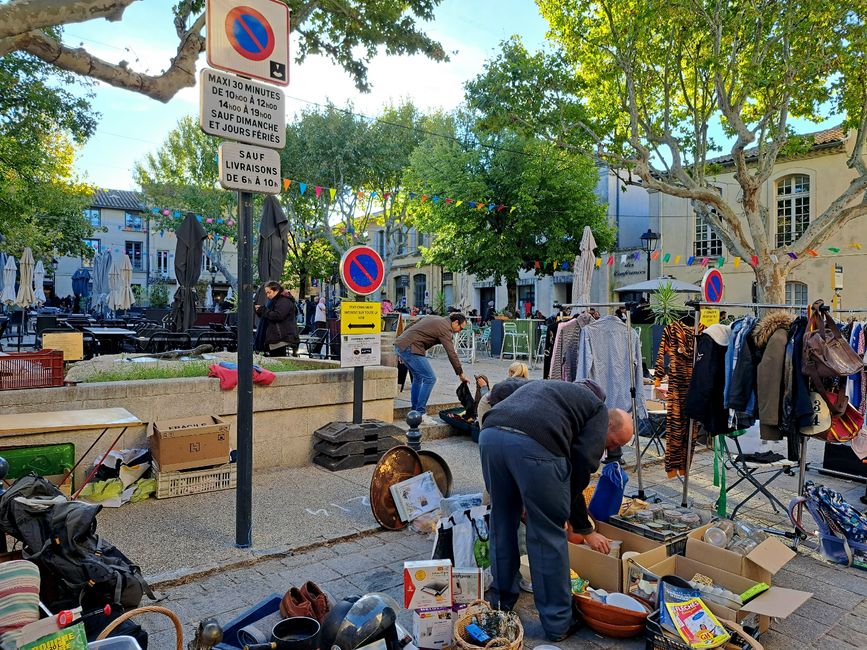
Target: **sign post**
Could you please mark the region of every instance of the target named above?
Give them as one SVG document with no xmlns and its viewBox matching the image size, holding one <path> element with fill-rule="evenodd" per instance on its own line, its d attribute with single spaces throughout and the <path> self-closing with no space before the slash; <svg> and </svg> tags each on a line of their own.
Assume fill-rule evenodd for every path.
<svg viewBox="0 0 867 650">
<path fill-rule="evenodd" d="M 365 297 L 379 290 L 384 280 L 384 265 L 380 256 L 373 248 L 366 246 L 356 246 L 347 250 L 342 257 L 339 265 L 340 275 L 345 286 L 356 294 L 358 302 L 345 302 L 341 304 L 341 367 L 354 367 L 353 384 L 353 424 L 360 424 L 363 419 L 363 382 L 365 365 L 378 365 L 381 361 L 381 312 L 379 302 L 365 303 Z"/>
<path fill-rule="evenodd" d="M 238 190 L 238 381 L 237 404 L 237 456 L 238 478 L 236 493 L 235 545 L 244 549 L 252 545 L 253 378 L 253 299 L 254 289 L 252 265 L 253 211 L 253 193 L 278 194 L 281 186 L 280 154 L 273 150 L 285 147 L 285 99 L 281 90 L 251 80 L 250 77 L 281 86 L 288 85 L 289 53 L 289 10 L 285 3 L 275 0 L 244 0 L 243 6 L 236 0 L 207 0 L 206 17 L 207 41 L 207 61 L 211 67 L 242 76 L 206 69 L 200 75 L 200 127 L 203 132 L 230 140 L 221 144 L 219 150 L 220 183 L 223 188 Z"/>
</svg>

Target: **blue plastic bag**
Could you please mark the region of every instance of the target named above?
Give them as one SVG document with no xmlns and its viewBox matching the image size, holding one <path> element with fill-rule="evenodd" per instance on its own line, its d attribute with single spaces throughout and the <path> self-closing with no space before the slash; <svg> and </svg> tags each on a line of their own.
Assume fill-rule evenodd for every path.
<svg viewBox="0 0 867 650">
<path fill-rule="evenodd" d="M 604 466 L 588 508 L 590 513 L 596 521 L 607 522 L 611 516 L 618 513 L 622 503 L 626 485 L 628 481 L 628 476 L 618 462 L 611 462 Z"/>
</svg>

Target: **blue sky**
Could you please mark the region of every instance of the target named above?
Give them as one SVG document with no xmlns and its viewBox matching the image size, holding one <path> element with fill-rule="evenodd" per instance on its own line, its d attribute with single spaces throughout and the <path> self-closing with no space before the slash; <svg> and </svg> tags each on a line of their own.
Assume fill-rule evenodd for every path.
<svg viewBox="0 0 867 650">
<path fill-rule="evenodd" d="M 370 115 L 390 101 L 408 97 L 423 109 L 453 108 L 463 100 L 463 83 L 479 73 L 485 60 L 494 54 L 500 41 L 518 33 L 531 50 L 541 46 L 547 27 L 533 0 L 444 0 L 436 11 L 436 19 L 427 25 L 426 32 L 442 42 L 451 57 L 450 63 L 434 63 L 423 57 L 377 57 L 370 66 L 369 78 L 373 86 L 371 94 L 360 94 L 343 71 L 322 58 L 310 58 L 300 66 L 290 65 L 290 85 L 286 88 L 288 118 L 309 104 L 301 100 L 321 102 L 329 99 L 341 106 L 350 100 L 358 111 Z M 198 88 L 186 88 L 165 105 L 135 93 L 100 84 L 95 89 L 94 109 L 102 115 L 96 133 L 77 156 L 76 169 L 91 183 L 101 188 L 135 189 L 132 171 L 134 163 L 156 149 L 182 116 L 198 114 Z M 65 41 L 75 47 L 82 43 L 91 53 L 113 62 L 127 60 L 131 68 L 157 74 L 166 67 L 177 46 L 169 1 L 135 3 L 127 9 L 120 24 L 100 20 L 66 27 Z M 205 65 L 204 53 L 199 60 L 199 69 Z"/>
</svg>

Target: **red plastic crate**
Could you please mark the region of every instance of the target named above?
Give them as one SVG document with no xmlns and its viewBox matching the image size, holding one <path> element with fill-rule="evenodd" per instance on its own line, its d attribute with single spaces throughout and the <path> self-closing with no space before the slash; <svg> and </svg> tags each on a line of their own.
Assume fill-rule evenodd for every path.
<svg viewBox="0 0 867 650">
<path fill-rule="evenodd" d="M 8 353 L 0 356 L 0 390 L 7 390 L 64 386 L 64 363 L 63 352 L 58 350 L 43 350 L 35 352 Z"/>
</svg>

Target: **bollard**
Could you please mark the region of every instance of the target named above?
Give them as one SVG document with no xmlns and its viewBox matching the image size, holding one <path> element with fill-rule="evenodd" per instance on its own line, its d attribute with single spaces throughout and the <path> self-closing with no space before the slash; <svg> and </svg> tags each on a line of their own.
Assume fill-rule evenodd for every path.
<svg viewBox="0 0 867 650">
<path fill-rule="evenodd" d="M 406 421 L 409 427 L 406 436 L 408 446 L 418 452 L 421 448 L 421 434 L 419 427 L 422 421 L 423 413 L 413 410 L 406 415 Z"/>
</svg>

